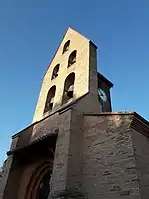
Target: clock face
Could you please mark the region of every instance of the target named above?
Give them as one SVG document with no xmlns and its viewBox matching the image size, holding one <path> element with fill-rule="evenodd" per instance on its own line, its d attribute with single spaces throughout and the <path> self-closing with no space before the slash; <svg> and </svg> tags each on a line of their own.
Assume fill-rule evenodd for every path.
<svg viewBox="0 0 149 199">
<path fill-rule="evenodd" d="M 104 89 L 103 91 L 100 87 L 98 91 L 100 97 L 104 103 L 105 102 L 107 101 L 107 97 L 104 91 Z"/>
</svg>

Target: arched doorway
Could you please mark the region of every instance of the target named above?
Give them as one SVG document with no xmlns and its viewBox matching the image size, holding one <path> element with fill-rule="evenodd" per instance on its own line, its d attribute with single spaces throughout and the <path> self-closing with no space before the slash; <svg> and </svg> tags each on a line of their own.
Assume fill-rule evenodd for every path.
<svg viewBox="0 0 149 199">
<path fill-rule="evenodd" d="M 31 177 L 29 184 L 28 183 L 25 199 L 47 199 L 50 192 L 50 180 L 52 173 L 52 168 L 53 162 L 51 161 L 45 161 L 41 164 L 35 169 Z"/>
<path fill-rule="evenodd" d="M 49 172 L 47 172 L 43 177 L 41 181 L 37 190 L 36 197 L 36 199 L 47 199 L 50 191 L 50 183 L 49 185 L 50 181 L 51 173 Z"/>
</svg>

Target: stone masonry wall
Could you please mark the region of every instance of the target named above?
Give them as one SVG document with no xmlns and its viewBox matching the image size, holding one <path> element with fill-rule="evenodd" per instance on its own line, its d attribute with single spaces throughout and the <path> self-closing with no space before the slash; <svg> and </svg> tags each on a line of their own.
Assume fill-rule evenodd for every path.
<svg viewBox="0 0 149 199">
<path fill-rule="evenodd" d="M 92 198 L 97 199 L 102 198 L 107 199 L 111 198 L 116 199 L 140 199 L 140 193 L 137 173 L 136 171 L 136 167 L 130 128 L 129 126 L 131 121 L 132 115 L 108 115 L 106 116 L 85 116 L 84 121 L 84 175 L 83 179 L 84 191 L 86 198 Z"/>
<path fill-rule="evenodd" d="M 57 138 L 57 142 L 56 147 L 54 164 L 52 177 L 51 184 L 51 189 L 50 198 L 55 197 L 55 198 L 59 198 L 59 194 L 64 194 L 62 193 L 69 194 L 67 193 L 75 195 L 74 196 L 81 193 L 82 175 L 82 169 L 83 161 L 82 163 L 83 157 L 82 159 L 83 149 L 83 115 L 82 115 L 74 110 L 67 110 L 66 112 L 62 113 L 63 117 L 66 116 L 65 120 L 61 121 L 61 125 L 63 125 L 63 128 L 60 128 L 60 131 Z"/>
<path fill-rule="evenodd" d="M 60 126 L 56 144 L 56 147 L 54 161 L 53 170 L 51 180 L 51 195 L 55 195 L 56 192 L 63 191 L 65 190 L 67 181 L 67 173 L 68 155 L 69 142 L 70 130 L 70 124 L 71 114 L 71 110 L 68 110 L 60 115 L 61 119 L 60 120 Z"/>
<path fill-rule="evenodd" d="M 83 115 L 78 112 L 75 110 L 72 111 L 71 124 L 70 134 L 69 145 L 68 161 L 67 176 L 68 174 L 67 181 L 67 189 L 72 190 L 72 189 L 76 191 L 75 192 L 81 193 L 82 189 L 82 179 L 83 161 Z"/>
<path fill-rule="evenodd" d="M 18 165 L 16 165 L 16 160 L 15 160 L 16 158 L 12 155 L 8 157 L 7 162 L 5 166 L 4 173 L 4 188 L 3 186 L 4 190 L 2 199 L 3 198 L 4 199 L 8 199 L 17 198 L 17 193 L 20 182 L 20 177 L 22 173 L 23 169 L 24 168 L 22 168 Z"/>
<path fill-rule="evenodd" d="M 148 199 L 149 197 L 149 138 L 148 138 L 139 132 L 133 129 L 132 130 L 132 136 L 134 148 L 136 161 L 136 165 L 139 178 L 140 189 L 141 195 L 143 199 Z"/>
</svg>

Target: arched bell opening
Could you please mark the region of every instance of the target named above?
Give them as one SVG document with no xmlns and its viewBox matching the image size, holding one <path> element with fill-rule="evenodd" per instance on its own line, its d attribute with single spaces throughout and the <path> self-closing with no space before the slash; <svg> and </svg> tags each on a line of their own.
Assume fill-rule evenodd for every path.
<svg viewBox="0 0 149 199">
<path fill-rule="evenodd" d="M 44 110 L 44 114 L 49 111 L 52 111 L 53 107 L 55 94 L 56 90 L 56 86 L 52 86 L 49 91 L 47 97 Z"/>
<path fill-rule="evenodd" d="M 70 44 L 70 40 L 68 40 L 65 44 L 63 48 L 63 50 L 62 54 L 63 54 L 68 51 Z"/>
<path fill-rule="evenodd" d="M 68 66 L 66 67 L 69 67 L 76 62 L 77 51 L 75 50 L 69 55 L 68 62 Z"/>
<path fill-rule="evenodd" d="M 67 102 L 74 97 L 74 85 L 75 77 L 75 73 L 72 73 L 68 75 L 65 81 L 64 85 L 64 89 L 62 103 L 63 104 Z"/>
<path fill-rule="evenodd" d="M 58 75 L 60 64 L 58 64 L 54 67 L 52 75 L 51 80 L 56 78 Z"/>
</svg>

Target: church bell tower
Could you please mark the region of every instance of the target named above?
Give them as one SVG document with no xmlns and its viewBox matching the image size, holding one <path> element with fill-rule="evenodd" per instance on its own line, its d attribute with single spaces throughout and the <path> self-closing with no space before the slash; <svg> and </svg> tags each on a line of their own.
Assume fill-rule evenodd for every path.
<svg viewBox="0 0 149 199">
<path fill-rule="evenodd" d="M 97 72 L 97 48 L 95 44 L 79 33 L 71 28 L 69 28 L 66 33 L 61 42 L 52 60 L 49 65 L 47 70 L 44 76 L 40 93 L 35 112 L 33 122 L 38 121 L 52 114 L 56 111 L 60 109 L 70 105 L 74 103 L 80 99 L 82 99 L 82 103 L 81 108 L 83 112 L 106 112 L 111 111 L 110 88 L 114 85 L 109 81 L 104 76 Z"/>
</svg>

